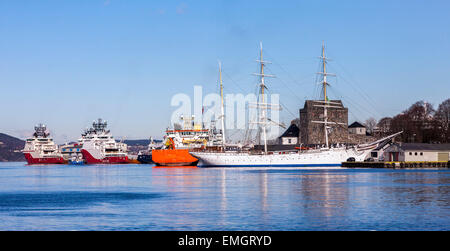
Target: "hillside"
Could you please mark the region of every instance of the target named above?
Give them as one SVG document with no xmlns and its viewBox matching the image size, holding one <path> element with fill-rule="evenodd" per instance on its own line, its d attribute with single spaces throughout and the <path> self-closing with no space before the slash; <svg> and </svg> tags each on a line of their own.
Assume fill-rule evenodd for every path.
<svg viewBox="0 0 450 251">
<path fill-rule="evenodd" d="M 148 139 L 143 139 L 141 140 L 124 140 L 124 143 L 127 144 L 129 154 L 133 155 L 137 155 L 139 152 L 140 151 L 144 151 L 148 149 L 148 144 L 149 146 L 150 140 Z M 155 143 L 159 143 L 162 141 L 160 140 L 154 140 Z"/>
<path fill-rule="evenodd" d="M 19 139 L 2 133 L 0 133 L 0 162 L 11 161 L 26 161 L 21 151 L 24 147 L 25 143 L 25 141 Z"/>
</svg>

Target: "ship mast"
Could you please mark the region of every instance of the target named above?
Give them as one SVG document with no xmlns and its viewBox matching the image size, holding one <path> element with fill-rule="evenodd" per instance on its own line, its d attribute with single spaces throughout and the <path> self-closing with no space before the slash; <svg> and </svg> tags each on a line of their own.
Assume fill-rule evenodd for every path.
<svg viewBox="0 0 450 251">
<path fill-rule="evenodd" d="M 221 102 L 221 116 L 222 134 L 222 143 L 224 150 L 226 142 L 225 139 L 226 139 L 225 134 L 225 124 L 224 105 L 223 89 L 222 76 L 222 72 L 221 63 L 219 60 L 219 78 L 220 84 Z"/>
<path fill-rule="evenodd" d="M 260 88 L 260 92 L 262 100 L 262 102 L 257 104 L 258 108 L 262 109 L 261 110 L 261 115 L 258 122 L 257 122 L 261 127 L 263 131 L 264 147 L 264 152 L 267 153 L 267 142 L 266 127 L 268 123 L 268 120 L 266 116 L 266 111 L 267 109 L 271 109 L 271 104 L 266 104 L 265 101 L 265 89 L 267 88 L 265 84 L 265 77 L 276 77 L 272 75 L 268 75 L 264 73 L 264 65 L 271 62 L 263 61 L 263 52 L 262 41 L 260 44 L 260 60 L 256 61 L 260 63 L 260 73 L 258 74 L 253 74 L 261 77 Z"/>
<path fill-rule="evenodd" d="M 322 46 L 322 54 L 320 58 L 322 62 L 322 72 L 317 73 L 323 76 L 323 83 L 322 81 L 323 89 L 323 93 L 324 97 L 323 101 L 323 105 L 319 105 L 319 106 L 323 106 L 324 110 L 324 119 L 322 122 L 312 121 L 318 123 L 323 123 L 324 127 L 324 131 L 326 148 L 329 148 L 328 129 L 328 124 L 338 124 L 340 123 L 328 122 L 328 109 L 326 108 L 333 107 L 335 106 L 330 106 L 330 104 L 336 104 L 334 103 L 329 101 L 328 97 L 327 96 L 327 86 L 329 85 L 327 81 L 327 77 L 328 75 L 333 76 L 335 76 L 335 74 L 327 73 L 326 70 L 326 66 L 327 62 L 329 59 L 325 57 L 325 46 L 323 41 Z"/>
<path fill-rule="evenodd" d="M 329 147 L 328 136 L 327 124 L 328 120 L 327 108 L 328 102 L 326 90 L 327 84 L 327 78 L 326 67 L 325 48 L 324 43 L 323 41 L 322 48 L 322 53 L 323 77 L 323 82 L 324 100 L 325 104 L 324 111 L 324 126 L 325 136 L 326 148 L 328 148 Z"/>
<path fill-rule="evenodd" d="M 264 76 L 264 63 L 263 59 L 262 42 L 260 44 L 260 65 L 261 69 L 260 71 L 261 77 L 260 90 L 261 88 L 262 103 L 264 104 L 265 102 L 264 91 L 266 87 L 265 85 Z M 262 127 L 263 129 L 264 145 L 265 153 L 267 153 L 267 143 L 266 126 L 264 123 Z M 265 113 L 265 109 L 262 109 L 262 120 L 264 120 L 266 115 Z"/>
</svg>

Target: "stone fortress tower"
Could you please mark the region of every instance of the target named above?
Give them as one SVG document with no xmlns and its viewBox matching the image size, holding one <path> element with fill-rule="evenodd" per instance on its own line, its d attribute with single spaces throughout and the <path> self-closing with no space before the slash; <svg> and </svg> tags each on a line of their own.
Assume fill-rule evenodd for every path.
<svg viewBox="0 0 450 251">
<path fill-rule="evenodd" d="M 326 143 L 324 129 L 325 131 L 324 125 L 316 122 L 324 120 L 324 113 L 323 102 L 311 100 L 306 100 L 303 109 L 300 109 L 300 129 L 299 142 L 306 145 L 321 145 Z M 348 143 L 349 138 L 348 131 L 348 108 L 345 108 L 341 100 L 330 100 L 329 102 L 334 104 L 328 107 L 328 121 L 331 122 L 328 126 L 328 140 L 329 144 L 344 143 Z M 337 122 L 334 125 L 333 122 Z"/>
</svg>

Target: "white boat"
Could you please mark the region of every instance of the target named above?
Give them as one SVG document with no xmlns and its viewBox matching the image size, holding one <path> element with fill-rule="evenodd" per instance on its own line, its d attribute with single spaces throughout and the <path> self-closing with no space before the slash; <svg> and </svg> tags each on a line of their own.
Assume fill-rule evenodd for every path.
<svg viewBox="0 0 450 251">
<path fill-rule="evenodd" d="M 216 129 L 216 121 L 212 121 L 209 129 L 204 127 L 202 124 L 196 124 L 193 122 L 196 116 L 192 115 L 191 117 L 187 116 L 181 116 L 180 118 L 183 122 L 182 128 L 175 128 L 171 129 L 167 128 L 166 133 L 164 137 L 162 149 L 165 149 L 169 147 L 169 145 L 175 149 L 190 149 L 211 147 L 218 146 L 222 146 L 222 130 Z"/>
<path fill-rule="evenodd" d="M 84 163 L 84 161 L 82 155 L 76 154 L 77 153 L 73 154 L 72 155 L 68 161 L 68 164 L 71 165 L 83 165 Z"/>
<path fill-rule="evenodd" d="M 114 164 L 129 163 L 128 158 L 127 149 L 127 145 L 121 142 L 116 142 L 109 130 L 106 130 L 107 122 L 101 119 L 97 119 L 99 120 L 93 122 L 93 127 L 85 131 L 82 137 L 79 141 L 82 146 L 81 151 L 85 160 L 87 164 Z"/>
<path fill-rule="evenodd" d="M 379 145 L 397 136 L 400 132 L 374 142 L 350 147 L 342 145 L 335 147 L 330 147 L 328 140 L 328 130 L 330 124 L 339 124 L 339 123 L 328 121 L 327 107 L 333 107 L 333 103 L 326 98 L 327 76 L 332 74 L 327 73 L 325 68 L 326 62 L 324 46 L 322 48 L 323 72 L 319 73 L 323 76 L 324 101 L 319 101 L 317 106 L 324 107 L 323 121 L 313 121 L 324 125 L 325 139 L 326 143 L 324 147 L 317 149 L 311 149 L 292 151 L 273 151 L 269 152 L 267 149 L 266 128 L 272 121 L 266 117 L 266 110 L 274 106 L 264 102 L 264 90 L 267 88 L 265 84 L 264 77 L 269 76 L 264 74 L 264 65 L 268 62 L 263 61 L 262 50 L 261 44 L 260 62 L 261 66 L 261 73 L 256 75 L 261 76 L 260 91 L 262 95 L 262 101 L 257 107 L 262 110 L 258 122 L 256 122 L 261 128 L 264 141 L 264 151 L 257 152 L 253 151 L 221 151 L 223 152 L 192 151 L 191 154 L 199 160 L 198 166 L 201 167 L 305 167 L 320 167 L 341 166 L 342 162 L 349 161 L 364 161 L 369 153 Z"/>
<path fill-rule="evenodd" d="M 287 151 L 259 152 L 261 153 L 247 151 L 247 152 L 230 151 L 220 152 L 191 152 L 191 154 L 199 160 L 198 167 L 320 167 L 341 166 L 341 163 L 349 160 L 356 161 L 364 161 L 368 154 L 380 144 L 393 138 L 402 132 L 397 133 L 372 143 L 350 147 L 341 146 L 343 147 L 313 149 L 309 150 Z"/>
<path fill-rule="evenodd" d="M 35 127 L 35 132 L 32 137 L 27 139 L 23 151 L 25 157 L 29 165 L 36 164 L 61 164 L 65 163 L 62 155 L 57 146 L 46 130 L 46 125 L 40 124 Z"/>
</svg>

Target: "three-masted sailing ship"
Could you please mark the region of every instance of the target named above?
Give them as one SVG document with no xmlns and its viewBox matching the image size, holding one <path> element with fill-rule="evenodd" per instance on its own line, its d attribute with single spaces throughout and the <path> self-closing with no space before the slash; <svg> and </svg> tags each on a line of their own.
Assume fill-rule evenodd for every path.
<svg viewBox="0 0 450 251">
<path fill-rule="evenodd" d="M 326 72 L 326 61 L 324 44 L 322 47 L 322 59 L 323 71 L 319 73 L 323 78 L 322 82 L 324 95 L 323 100 L 316 101 L 318 107 L 322 107 L 324 111 L 322 121 L 312 121 L 315 123 L 323 124 L 324 128 L 325 146 L 315 149 L 309 149 L 294 151 L 268 151 L 267 146 L 267 127 L 272 122 L 267 116 L 266 111 L 277 106 L 265 102 L 264 97 L 264 92 L 267 87 L 264 79 L 271 76 L 264 73 L 264 68 L 266 63 L 263 59 L 262 43 L 261 45 L 260 58 L 258 61 L 260 64 L 260 73 L 256 75 L 260 77 L 260 85 L 261 102 L 256 103 L 256 107 L 261 110 L 259 113 L 259 118 L 256 123 L 260 126 L 264 143 L 264 151 L 260 152 L 254 151 L 223 151 L 209 152 L 205 151 L 201 152 L 191 152 L 191 154 L 199 160 L 198 167 L 295 167 L 314 168 L 321 167 L 340 166 L 342 162 L 349 160 L 358 161 L 364 161 L 367 155 L 380 144 L 390 140 L 402 132 L 400 132 L 370 143 L 353 146 L 347 146 L 343 144 L 338 144 L 335 146 L 330 146 L 328 139 L 328 130 L 330 125 L 339 123 L 328 120 L 328 109 L 333 106 L 333 102 L 327 99 L 327 76 L 332 75 Z M 222 121 L 223 119 L 223 103 L 222 101 Z"/>
</svg>

